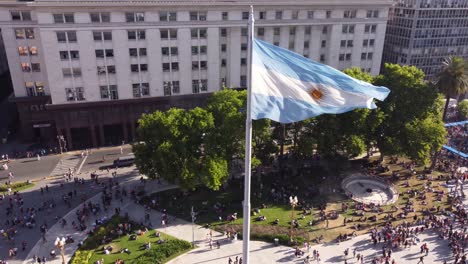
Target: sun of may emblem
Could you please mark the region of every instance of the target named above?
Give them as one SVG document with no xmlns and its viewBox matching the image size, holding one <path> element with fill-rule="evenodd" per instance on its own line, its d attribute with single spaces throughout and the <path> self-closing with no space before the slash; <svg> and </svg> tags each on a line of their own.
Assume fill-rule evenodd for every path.
<svg viewBox="0 0 468 264">
<path fill-rule="evenodd" d="M 324 95 L 322 91 L 319 89 L 315 87 L 310 91 L 310 95 L 311 95 L 313 99 L 318 100 L 322 99 Z"/>
</svg>

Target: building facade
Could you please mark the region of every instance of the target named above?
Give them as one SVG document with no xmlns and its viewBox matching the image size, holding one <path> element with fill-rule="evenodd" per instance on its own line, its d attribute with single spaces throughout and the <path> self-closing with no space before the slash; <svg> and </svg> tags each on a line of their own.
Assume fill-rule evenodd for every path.
<svg viewBox="0 0 468 264">
<path fill-rule="evenodd" d="M 250 1 L 243 0 L 225 1 L 113 1 L 109 0 L 77 1 L 59 1 L 39 0 L 32 2 L 0 1 L 0 22 L 21 122 L 22 136 L 27 139 L 53 140 L 58 135 L 64 135 L 70 148 L 78 148 L 120 143 L 134 139 L 137 119 L 143 113 L 174 106 L 189 107 L 200 105 L 209 94 L 223 87 L 242 88 L 247 84 L 247 28 Z M 255 0 L 256 37 L 339 69 L 357 66 L 373 74 L 378 74 L 381 62 L 388 12 L 391 3 L 387 0 L 297 0 L 293 6 L 288 1 L 273 0 Z"/>
<path fill-rule="evenodd" d="M 443 59 L 451 55 L 461 56 L 468 59 L 468 0 L 397 0 L 390 10 L 384 48 L 383 62 L 413 65 L 424 71 L 428 80 L 434 80 L 440 69 Z"/>
</svg>

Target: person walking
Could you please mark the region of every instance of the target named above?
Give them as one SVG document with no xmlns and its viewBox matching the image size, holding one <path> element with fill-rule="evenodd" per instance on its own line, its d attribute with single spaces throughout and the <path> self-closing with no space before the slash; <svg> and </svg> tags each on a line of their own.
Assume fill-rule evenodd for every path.
<svg viewBox="0 0 468 264">
<path fill-rule="evenodd" d="M 424 260 L 423 262 L 424 258 L 422 255 L 417 263 L 418 264 L 424 264 Z"/>
</svg>

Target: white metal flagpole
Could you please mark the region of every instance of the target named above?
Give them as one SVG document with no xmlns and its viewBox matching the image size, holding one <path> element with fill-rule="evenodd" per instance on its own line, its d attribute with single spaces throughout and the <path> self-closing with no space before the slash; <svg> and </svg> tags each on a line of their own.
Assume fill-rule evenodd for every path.
<svg viewBox="0 0 468 264">
<path fill-rule="evenodd" d="M 250 214 L 251 206 L 250 202 L 251 182 L 251 153 L 252 131 L 251 106 L 252 80 L 252 55 L 254 35 L 254 18 L 253 5 L 250 8 L 250 14 L 248 32 L 248 64 L 247 87 L 247 115 L 246 120 L 245 151 L 245 171 L 244 186 L 243 219 L 243 264 L 249 264 L 250 238 Z"/>
</svg>

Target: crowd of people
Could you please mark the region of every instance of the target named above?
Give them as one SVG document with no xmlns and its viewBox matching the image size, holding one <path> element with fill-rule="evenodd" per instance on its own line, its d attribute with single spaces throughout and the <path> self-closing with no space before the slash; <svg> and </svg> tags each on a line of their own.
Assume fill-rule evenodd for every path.
<svg viewBox="0 0 468 264">
<path fill-rule="evenodd" d="M 453 148 L 460 152 L 467 154 L 468 154 L 468 123 L 467 123 L 463 125 L 450 126 L 446 128 L 447 132 L 447 144 L 448 146 Z"/>
</svg>

